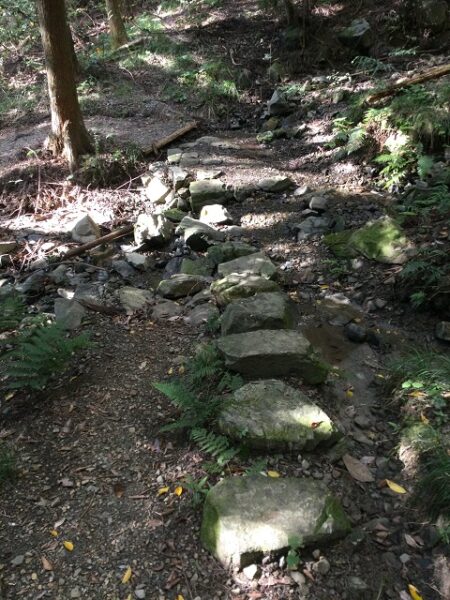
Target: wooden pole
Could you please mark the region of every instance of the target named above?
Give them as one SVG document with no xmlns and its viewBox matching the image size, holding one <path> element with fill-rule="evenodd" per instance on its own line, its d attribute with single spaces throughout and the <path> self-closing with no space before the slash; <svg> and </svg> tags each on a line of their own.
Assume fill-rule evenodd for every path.
<svg viewBox="0 0 450 600">
<path fill-rule="evenodd" d="M 168 145 L 173 141 L 183 136 L 192 130 L 198 127 L 198 122 L 192 122 L 177 130 L 171 134 L 154 143 L 150 147 L 142 149 L 143 155 L 147 154 L 156 153 L 163 148 Z"/>
<path fill-rule="evenodd" d="M 63 258 L 65 259 L 81 255 L 81 254 L 102 244 L 118 239 L 127 235 L 134 231 L 134 225 L 129 225 L 116 230 L 111 232 L 91 242 L 86 243 L 81 246 L 74 248 L 70 250 L 65 254 Z"/>
</svg>

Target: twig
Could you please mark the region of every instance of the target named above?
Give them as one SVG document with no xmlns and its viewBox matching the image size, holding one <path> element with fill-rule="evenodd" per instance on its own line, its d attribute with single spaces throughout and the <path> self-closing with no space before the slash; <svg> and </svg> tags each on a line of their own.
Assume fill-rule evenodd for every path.
<svg viewBox="0 0 450 600">
<path fill-rule="evenodd" d="M 154 143 L 149 147 L 142 149 L 142 152 L 144 155 L 154 153 L 156 154 L 159 150 L 170 144 L 173 141 L 185 135 L 185 134 L 198 127 L 198 122 L 194 121 L 177 130 L 171 134 L 159 140 Z"/>
<path fill-rule="evenodd" d="M 68 251 L 63 257 L 65 259 L 72 257 L 77 256 L 104 243 L 112 241 L 120 238 L 132 233 L 134 229 L 134 225 L 128 225 L 101 237 L 93 241 Z"/>
</svg>

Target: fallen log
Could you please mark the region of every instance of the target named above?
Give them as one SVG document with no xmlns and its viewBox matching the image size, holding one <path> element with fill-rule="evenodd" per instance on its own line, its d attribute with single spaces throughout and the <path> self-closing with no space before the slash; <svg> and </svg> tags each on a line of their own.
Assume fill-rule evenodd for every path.
<svg viewBox="0 0 450 600">
<path fill-rule="evenodd" d="M 183 136 L 192 130 L 198 127 L 198 122 L 194 121 L 177 130 L 171 134 L 155 142 L 149 147 L 143 149 L 142 151 L 144 155 L 150 154 L 152 153 L 157 154 L 159 150 L 170 144 L 170 143 Z"/>
<path fill-rule="evenodd" d="M 65 254 L 63 258 L 65 259 L 81 255 L 87 251 L 96 247 L 100 245 L 120 238 L 126 236 L 134 231 L 134 225 L 128 225 L 117 230 L 111 232 L 97 239 L 77 247 L 70 250 Z"/>
<path fill-rule="evenodd" d="M 370 95 L 365 100 L 366 104 L 371 105 L 384 98 L 394 95 L 399 91 L 406 87 L 423 83 L 427 81 L 439 78 L 444 76 L 450 74 L 450 64 L 445 64 L 428 70 L 421 74 L 409 78 L 405 78 L 386 88 Z"/>
</svg>

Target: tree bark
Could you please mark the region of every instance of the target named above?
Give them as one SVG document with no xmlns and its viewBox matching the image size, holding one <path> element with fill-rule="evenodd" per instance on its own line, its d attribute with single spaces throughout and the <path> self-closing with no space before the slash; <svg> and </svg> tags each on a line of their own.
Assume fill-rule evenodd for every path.
<svg viewBox="0 0 450 600">
<path fill-rule="evenodd" d="M 292 28 L 299 27 L 300 23 L 300 16 L 297 8 L 294 4 L 293 0 L 284 0 L 284 4 L 286 13 L 287 23 L 288 27 Z"/>
<path fill-rule="evenodd" d="M 106 0 L 107 15 L 109 24 L 111 43 L 113 51 L 129 41 L 121 14 L 121 9 L 119 0 Z"/>
<path fill-rule="evenodd" d="M 84 123 L 80 108 L 76 89 L 72 42 L 69 27 L 67 21 L 66 9 L 64 0 L 38 0 L 38 11 L 40 27 L 46 65 L 51 114 L 51 133 L 46 143 L 48 148 L 56 155 L 62 155 L 68 162 L 73 171 L 78 165 L 80 155 L 91 152 L 93 148 L 91 140 Z"/>
</svg>

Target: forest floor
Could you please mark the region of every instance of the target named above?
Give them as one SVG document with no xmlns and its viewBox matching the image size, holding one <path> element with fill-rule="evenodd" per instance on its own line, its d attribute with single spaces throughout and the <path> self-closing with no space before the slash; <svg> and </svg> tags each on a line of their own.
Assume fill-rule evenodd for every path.
<svg viewBox="0 0 450 600">
<path fill-rule="evenodd" d="M 312 600 L 409 599 L 408 584 L 416 586 L 425 600 L 450 598 L 448 548 L 434 524 L 408 502 L 410 494 L 398 494 L 379 483 L 389 479 L 410 491 L 414 485 L 414 464 L 408 464 L 408 448 L 399 459 L 400 408 L 387 385 L 389 363 L 403 351 L 421 347 L 445 354 L 449 346 L 433 337 L 438 316 L 429 312 L 419 313 L 406 303 L 398 266 L 363 259 L 352 268 L 335 260 L 319 235 L 297 242 L 295 225 L 303 220 L 312 194 L 327 197 L 331 214 L 352 228 L 390 212 L 396 197 L 376 187 L 370 166 L 363 156 L 337 162 L 335 149 L 330 148 L 332 122 L 347 102 L 340 97 L 336 104 L 329 91 L 350 66 L 333 48 L 334 37 L 326 45 L 319 43 L 320 29 L 312 42 L 317 64 L 305 53 L 303 71 L 288 80 L 297 87 L 309 82 L 300 119 L 305 128 L 301 138 L 275 140 L 268 146 L 257 141 L 265 105 L 277 85 L 265 76 L 281 34 L 253 2 L 226 3 L 211 8 L 203 20 L 192 23 L 192 14 L 162 13 L 163 30 L 172 44 L 183 44 L 200 66 L 211 56 L 252 79 L 239 103 L 214 95 L 215 76 L 201 99 L 190 88 L 183 98 L 175 98 L 165 75 L 163 52 L 158 64 L 107 62 L 108 77 L 94 79 L 96 64 L 82 94 L 85 112 L 103 134 L 116 132 L 115 143 L 133 138 L 144 145 L 196 117 L 200 128 L 179 142 L 193 142 L 202 135 L 217 135 L 229 145 L 204 155 L 217 161 L 221 179 L 231 186 L 253 185 L 265 177 L 282 174 L 310 191 L 303 195 L 254 193 L 229 207 L 234 223 L 242 227 L 243 237 L 266 253 L 281 270 L 284 288 L 298 308 L 299 328 L 344 377 L 318 388 L 302 387 L 345 431 L 350 452 L 373 470 L 374 482 L 362 482 L 352 477 L 338 457 L 322 452 L 269 456 L 266 467 L 285 475 L 303 476 L 325 481 L 341 500 L 355 528 L 352 535 L 327 547 L 301 549 L 299 573 L 294 577 L 279 557 L 268 558 L 254 579 L 224 569 L 200 544 L 199 531 L 202 513 L 185 481 L 202 479 L 209 459 L 185 435 L 159 432 L 177 412 L 151 385 L 177 372 L 200 343 L 212 337 L 203 327 L 191 327 L 182 314 L 158 320 L 143 312 L 132 316 L 90 313 L 83 326 L 95 344 L 84 353 L 69 374 L 37 394 L 5 393 L 1 405 L 0 437 L 15 450 L 18 479 L 0 488 L 0 599 L 25 598 L 124 600 L 134 598 L 157 600 L 275 600 L 308 598 Z M 101 187 L 65 179 L 64 166 L 37 150 L 45 136 L 46 111 L 39 104 L 0 132 L 0 175 L 3 183 L 1 237 L 21 239 L 22 250 L 4 278 L 24 279 L 29 262 L 41 256 L 43 243 L 66 247 L 71 223 L 82 212 L 94 213 L 105 230 L 133 220 L 147 205 L 137 177 L 148 164 L 98 161 L 83 177 L 96 176 Z M 329 306 L 326 299 L 337 293 L 351 301 L 353 319 L 373 333 L 371 343 L 353 344 L 343 333 L 342 311 Z M 417 246 L 434 237 L 448 244 L 448 223 L 439 219 L 423 228 L 409 227 L 406 235 Z M 153 273 L 132 281 L 138 288 L 162 277 L 162 266 L 174 255 L 171 248 L 152 253 Z M 440 54 L 425 55 L 395 66 L 397 74 L 439 61 Z M 362 72 L 342 84 L 350 94 L 373 84 L 373 77 Z M 336 22 L 323 28 L 328 33 L 355 14 L 346 4 L 344 14 L 327 15 Z M 230 472 L 241 472 L 252 463 L 250 459 L 229 467 Z M 130 566 L 131 580 L 122 581 Z M 63 542 L 74 544 L 69 552 Z"/>
</svg>

